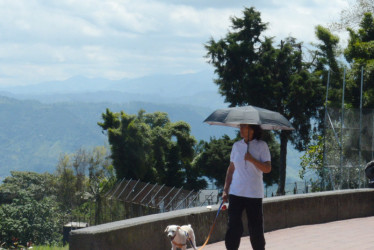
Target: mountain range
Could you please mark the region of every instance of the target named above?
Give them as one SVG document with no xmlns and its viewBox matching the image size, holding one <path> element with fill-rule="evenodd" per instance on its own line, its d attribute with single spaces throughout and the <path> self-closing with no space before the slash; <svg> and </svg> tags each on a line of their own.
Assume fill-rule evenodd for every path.
<svg viewBox="0 0 374 250">
<path fill-rule="evenodd" d="M 177 75 L 158 75 L 132 79 L 111 80 L 98 78 L 92 79 L 79 76 L 60 81 L 46 82 L 40 84 L 0 88 L 0 148 L 0 180 L 9 175 L 11 170 L 43 172 L 53 172 L 61 154 L 72 154 L 80 148 L 89 148 L 100 145 L 108 145 L 106 137 L 96 123 L 101 121 L 101 115 L 108 107 L 111 111 L 118 112 L 123 111 L 129 114 L 136 114 L 141 108 L 149 113 L 160 111 L 168 113 L 171 122 L 182 120 L 188 122 L 191 127 L 191 134 L 198 140 L 208 141 L 210 137 L 220 137 L 224 134 L 234 137 L 235 129 L 204 124 L 203 121 L 214 109 L 228 107 L 213 81 L 214 73 L 205 71 L 193 74 Z M 290 147 L 288 157 L 288 164 L 296 165 L 290 169 L 292 176 L 296 175 L 299 162 L 299 153 Z"/>
</svg>

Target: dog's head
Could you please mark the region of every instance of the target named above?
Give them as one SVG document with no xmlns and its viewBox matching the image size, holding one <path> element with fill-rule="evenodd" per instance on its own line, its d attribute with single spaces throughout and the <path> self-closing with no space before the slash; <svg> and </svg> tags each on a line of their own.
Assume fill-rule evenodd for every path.
<svg viewBox="0 0 374 250">
<path fill-rule="evenodd" d="M 177 232 L 180 228 L 180 226 L 174 225 L 170 225 L 166 227 L 165 232 L 170 239 L 171 240 L 173 240 L 175 237 Z"/>
</svg>

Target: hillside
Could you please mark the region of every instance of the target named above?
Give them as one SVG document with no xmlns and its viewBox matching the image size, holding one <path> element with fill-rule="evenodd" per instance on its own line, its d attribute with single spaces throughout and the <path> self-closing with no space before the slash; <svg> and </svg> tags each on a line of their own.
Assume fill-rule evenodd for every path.
<svg viewBox="0 0 374 250">
<path fill-rule="evenodd" d="M 22 100 L 0 96 L 0 145 L 1 149 L 0 154 L 0 177 L 8 176 L 10 170 L 19 170 L 41 172 L 54 170 L 60 154 L 74 152 L 81 147 L 93 147 L 99 145 L 107 145 L 107 138 L 103 135 L 97 122 L 101 121 L 101 114 L 108 108 L 113 111 L 118 112 L 122 110 L 130 114 L 135 114 L 141 109 L 151 112 L 160 111 L 168 113 L 170 118 L 173 122 L 183 120 L 189 123 L 193 134 L 197 140 L 203 139 L 208 141 L 211 136 L 220 136 L 225 133 L 233 135 L 234 130 L 223 127 L 212 127 L 202 122 L 212 111 L 211 109 L 184 105 L 177 105 L 155 104 L 139 102 L 133 102 L 121 104 L 109 103 L 76 103 L 78 102 L 44 104 L 38 101 Z"/>
<path fill-rule="evenodd" d="M 82 147 L 88 148 L 100 145 L 107 145 L 107 138 L 103 135 L 97 122 L 101 121 L 101 115 L 107 108 L 116 112 L 123 111 L 130 114 L 136 114 L 141 108 L 150 113 L 157 111 L 167 112 L 172 122 L 183 120 L 190 124 L 192 134 L 198 140 L 207 140 L 211 137 L 221 137 L 224 133 L 234 137 L 235 129 L 204 124 L 203 120 L 215 109 L 228 106 L 218 92 L 217 87 L 213 82 L 214 74 L 208 71 L 194 74 L 176 75 L 160 75 L 144 77 L 136 79 L 111 80 L 105 79 L 91 79 L 79 76 L 60 81 L 49 82 L 32 85 L 8 87 L 0 87 L 0 148 L 0 180 L 9 175 L 9 171 L 14 170 L 33 171 L 37 172 L 54 171 L 60 155 L 64 153 L 72 153 Z M 287 158 L 289 169 L 287 176 L 291 180 L 297 180 L 300 153 L 289 147 Z"/>
</svg>

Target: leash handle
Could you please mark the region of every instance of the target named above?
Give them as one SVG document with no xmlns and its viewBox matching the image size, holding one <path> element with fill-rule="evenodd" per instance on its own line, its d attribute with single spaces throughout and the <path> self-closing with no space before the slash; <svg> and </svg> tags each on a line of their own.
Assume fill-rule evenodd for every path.
<svg viewBox="0 0 374 250">
<path fill-rule="evenodd" d="M 223 204 L 224 202 L 222 201 L 220 205 L 215 218 L 212 226 L 209 233 L 207 238 L 205 242 L 198 250 L 200 250 L 204 248 L 208 242 L 213 231 L 216 221 L 216 219 L 217 219 L 220 212 Z"/>
</svg>

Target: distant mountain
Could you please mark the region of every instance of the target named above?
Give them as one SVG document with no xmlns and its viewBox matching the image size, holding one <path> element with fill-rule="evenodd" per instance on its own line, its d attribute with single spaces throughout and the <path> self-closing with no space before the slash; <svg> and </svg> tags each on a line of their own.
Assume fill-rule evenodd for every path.
<svg viewBox="0 0 374 250">
<path fill-rule="evenodd" d="M 53 172 L 61 153 L 72 153 L 82 147 L 88 148 L 100 145 L 107 145 L 107 138 L 102 134 L 97 122 L 101 121 L 101 114 L 108 108 L 116 112 L 123 111 L 130 114 L 136 114 L 141 108 L 149 113 L 160 111 L 168 113 L 169 117 L 173 122 L 181 120 L 190 123 L 192 134 L 198 140 L 204 140 L 208 141 L 210 137 L 221 137 L 224 133 L 234 137 L 235 129 L 204 124 L 203 120 L 216 109 L 228 106 L 218 92 L 217 87 L 213 82 L 214 73 L 207 71 L 194 74 L 176 75 L 163 75 L 151 76 L 134 79 L 124 79 L 116 81 L 99 78 L 91 79 L 79 76 L 62 81 L 55 81 L 26 86 L 6 87 L 0 88 L 0 159 L 0 180 L 12 170 L 17 170 L 41 172 Z M 297 179 L 298 168 L 300 161 L 298 152 L 289 147 L 288 160 L 289 171 L 288 178 Z"/>
<path fill-rule="evenodd" d="M 130 114 L 136 114 L 141 108 L 149 113 L 160 111 L 167 113 L 173 122 L 181 120 L 188 122 L 191 126 L 192 133 L 197 140 L 203 139 L 208 141 L 211 136 L 219 137 L 225 133 L 234 136 L 234 130 L 226 127 L 213 127 L 202 122 L 213 111 L 209 108 L 183 105 L 168 105 L 140 102 L 133 102 L 120 104 L 110 103 L 63 103 L 43 104 L 38 101 L 26 100 L 19 100 L 12 98 L 0 96 L 0 149 L 0 177 L 9 175 L 9 170 L 19 170 L 41 172 L 53 172 L 61 153 L 72 153 L 82 147 L 89 148 L 100 145 L 107 145 L 107 138 L 102 134 L 97 122 L 102 121 L 101 115 L 108 108 L 115 112 L 123 111 Z"/>
<path fill-rule="evenodd" d="M 0 88 L 0 94 L 6 96 L 24 100 L 37 100 L 45 103 L 68 102 L 102 102 L 123 103 L 135 101 L 168 104 L 183 104 L 207 107 L 214 109 L 228 106 L 224 102 L 224 98 L 218 93 L 218 89 L 213 80 L 213 72 L 205 71 L 200 73 L 179 75 L 158 75 L 143 77 L 135 79 L 124 79 L 115 81 L 99 78 L 92 79 L 79 76 L 62 81 L 47 82 L 38 84 L 31 85 Z"/>
<path fill-rule="evenodd" d="M 99 91 L 108 90 L 109 86 L 113 84 L 113 81 L 107 79 L 101 78 L 88 78 L 81 76 L 77 76 L 61 81 L 52 81 L 29 85 L 19 86 L 15 86 L 1 87 L 0 91 L 4 92 L 5 91 L 17 95 L 42 95 L 47 94 L 47 95 L 59 93 L 59 94 L 74 93 L 84 92 L 91 91 Z"/>
</svg>

